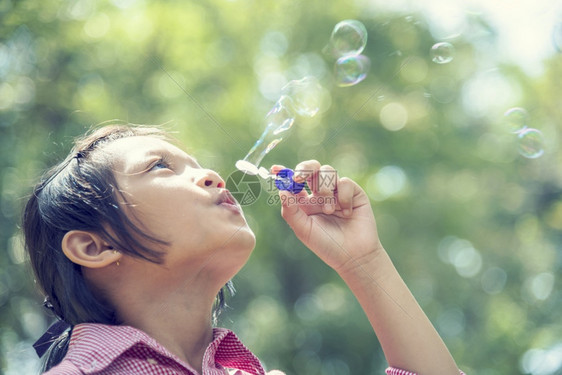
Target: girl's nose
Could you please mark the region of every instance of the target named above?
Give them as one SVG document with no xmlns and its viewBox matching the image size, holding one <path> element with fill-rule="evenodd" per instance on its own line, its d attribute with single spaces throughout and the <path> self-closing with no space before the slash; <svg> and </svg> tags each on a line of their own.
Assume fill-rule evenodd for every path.
<svg viewBox="0 0 562 375">
<path fill-rule="evenodd" d="M 203 169 L 200 174 L 197 178 L 196 184 L 201 187 L 209 187 L 224 188 L 225 184 L 224 180 L 215 172 L 211 170 L 207 169 Z"/>
</svg>

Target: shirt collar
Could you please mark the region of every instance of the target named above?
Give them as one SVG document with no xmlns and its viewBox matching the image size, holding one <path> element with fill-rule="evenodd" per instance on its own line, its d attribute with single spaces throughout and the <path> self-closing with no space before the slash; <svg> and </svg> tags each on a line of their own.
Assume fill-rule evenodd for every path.
<svg viewBox="0 0 562 375">
<path fill-rule="evenodd" d="M 73 329 L 68 352 L 66 358 L 76 365 L 85 373 L 98 372 L 107 367 L 127 350 L 137 345 L 144 345 L 161 354 L 175 361 L 194 373 L 191 367 L 169 351 L 146 333 L 133 327 L 125 326 L 86 323 L 77 325 Z M 206 369 L 213 369 L 223 367 L 243 370 L 254 375 L 265 375 L 265 371 L 257 357 L 247 348 L 243 344 L 232 331 L 222 328 L 213 328 L 213 340 L 206 349 L 203 361 L 203 375 Z"/>
<path fill-rule="evenodd" d="M 232 331 L 222 328 L 214 328 L 214 339 L 207 349 L 204 359 L 204 366 L 208 354 L 210 362 L 214 357 L 214 361 L 223 367 L 243 370 L 251 374 L 260 375 L 265 375 L 265 371 L 259 360 L 239 339 Z"/>
</svg>

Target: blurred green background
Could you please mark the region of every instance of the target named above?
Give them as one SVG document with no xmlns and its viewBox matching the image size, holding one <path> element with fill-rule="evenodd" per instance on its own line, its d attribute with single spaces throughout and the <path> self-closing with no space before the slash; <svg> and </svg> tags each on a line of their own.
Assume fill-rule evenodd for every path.
<svg viewBox="0 0 562 375">
<path fill-rule="evenodd" d="M 216 0 L 202 1 L 83 0 L 1 1 L 0 13 L 0 366 L 6 374 L 34 373 L 38 365 L 31 345 L 52 321 L 43 309 L 23 252 L 19 222 L 24 199 L 44 169 L 65 157 L 73 138 L 95 125 L 112 119 L 139 124 L 166 124 L 204 166 L 216 169 L 225 178 L 235 170 L 234 161 L 243 158 L 263 129 L 265 117 L 286 81 L 316 75 L 331 94 L 330 106 L 313 119 L 298 120 L 292 135 L 263 160 L 266 167 L 276 162 L 291 166 L 304 159 L 318 159 L 361 183 L 372 199 L 382 241 L 406 281 L 447 344 L 460 367 L 469 374 L 562 374 L 562 306 L 560 272 L 562 261 L 562 156 L 559 147 L 562 118 L 562 26 L 553 23 L 540 40 L 550 46 L 550 53 L 539 56 L 527 46 L 536 44 L 521 37 L 521 55 L 541 60 L 531 68 L 503 55 L 507 43 L 493 17 L 477 8 L 456 5 L 454 16 L 425 12 L 423 2 L 391 7 L 380 1 L 298 1 Z M 238 292 L 219 324 L 234 329 L 268 366 L 294 374 L 315 375 L 382 374 L 387 363 L 363 313 L 340 279 L 291 235 L 265 185 L 257 201 L 244 209 L 258 240 L 252 259 L 234 280 Z M 321 53 L 336 22 L 356 18 L 364 23 L 370 36 L 364 53 L 372 60 L 369 76 L 358 85 L 339 89 L 333 82 L 333 58 Z M 528 125 L 544 133 L 543 156 L 532 159 L 518 154 L 518 136 L 510 133 L 503 115 L 511 107 L 524 107 L 529 114 Z M 448 64 L 433 63 L 429 51 L 433 44 L 446 40 L 455 46 L 454 59 Z M 536 1 L 535 18 L 558 10 L 551 1 L 546 8 Z"/>
</svg>

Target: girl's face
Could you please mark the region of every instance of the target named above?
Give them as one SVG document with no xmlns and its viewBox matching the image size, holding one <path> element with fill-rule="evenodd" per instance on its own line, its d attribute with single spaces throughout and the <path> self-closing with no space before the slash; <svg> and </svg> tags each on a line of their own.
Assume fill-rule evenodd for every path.
<svg viewBox="0 0 562 375">
<path fill-rule="evenodd" d="M 116 140 L 103 148 L 115 159 L 114 173 L 120 190 L 129 204 L 122 206 L 126 213 L 141 229 L 145 229 L 151 234 L 169 243 L 165 248 L 164 266 L 168 269 L 178 267 L 184 271 L 192 268 L 196 271 L 211 264 L 220 272 L 231 271 L 236 272 L 245 263 L 255 244 L 254 234 L 248 226 L 240 206 L 226 189 L 224 180 L 214 171 L 202 168 L 195 159 L 175 146 L 163 140 L 148 136 L 136 136 Z"/>
</svg>

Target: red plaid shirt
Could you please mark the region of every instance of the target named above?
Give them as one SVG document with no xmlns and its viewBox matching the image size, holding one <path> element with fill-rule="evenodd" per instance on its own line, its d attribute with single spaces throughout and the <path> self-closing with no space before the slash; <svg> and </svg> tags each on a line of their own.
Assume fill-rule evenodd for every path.
<svg viewBox="0 0 562 375">
<path fill-rule="evenodd" d="M 67 354 L 61 363 L 47 372 L 46 375 L 73 375 L 84 374 L 107 375 L 145 375 L 200 375 L 192 367 L 167 350 L 155 340 L 142 331 L 129 326 L 115 326 L 99 324 L 79 324 L 74 327 Z M 213 333 L 214 338 L 206 350 L 203 358 L 202 375 L 266 375 L 265 371 L 259 360 L 249 349 L 245 347 L 232 331 L 222 328 L 214 328 Z M 392 368 L 388 368 L 386 373 L 390 375 L 415 375 L 414 373 Z M 284 375 L 281 371 L 273 370 L 268 375 Z"/>
</svg>

